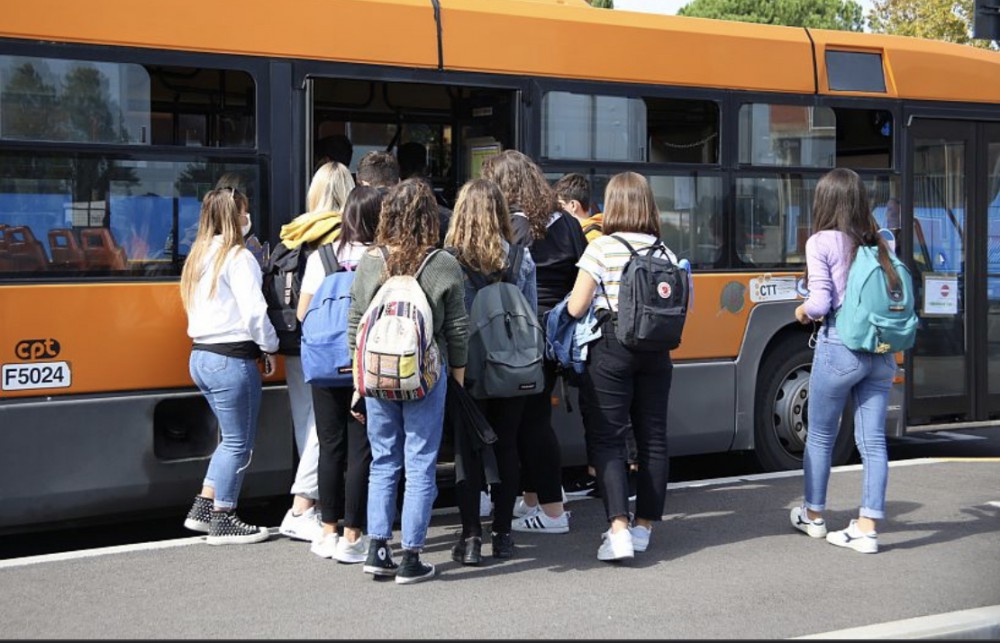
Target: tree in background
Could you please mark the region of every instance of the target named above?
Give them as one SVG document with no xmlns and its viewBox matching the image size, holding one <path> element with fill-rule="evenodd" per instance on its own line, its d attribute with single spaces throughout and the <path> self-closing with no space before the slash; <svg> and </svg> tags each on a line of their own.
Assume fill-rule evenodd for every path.
<svg viewBox="0 0 1000 643">
<path fill-rule="evenodd" d="M 598 8 L 613 9 L 614 5 L 613 0 L 588 0 L 592 6 Z"/>
<path fill-rule="evenodd" d="M 974 0 L 875 0 L 871 11 L 868 16 L 870 29 L 874 32 L 941 40 L 983 48 L 996 48 L 989 41 L 972 39 Z"/>
<path fill-rule="evenodd" d="M 863 18 L 863 10 L 860 4 L 853 0 L 694 0 L 679 10 L 678 15 L 777 25 L 854 31 L 861 31 L 864 25 Z M 919 3 L 924 0 L 912 0 Z"/>
</svg>

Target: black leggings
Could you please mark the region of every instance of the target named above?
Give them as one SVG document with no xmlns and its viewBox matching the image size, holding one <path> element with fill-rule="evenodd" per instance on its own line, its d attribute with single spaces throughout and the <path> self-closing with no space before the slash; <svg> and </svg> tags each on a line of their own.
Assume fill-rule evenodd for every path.
<svg viewBox="0 0 1000 643">
<path fill-rule="evenodd" d="M 540 504 L 558 503 L 562 500 L 561 472 L 561 453 L 560 446 L 551 422 L 552 416 L 551 396 L 556 380 L 556 365 L 546 359 L 544 363 L 545 387 L 542 393 L 525 397 L 525 404 L 518 434 L 518 449 L 522 464 L 522 479 L 521 484 L 523 491 L 537 493 Z"/>
<path fill-rule="evenodd" d="M 652 521 L 661 520 L 664 506 L 668 474 L 667 429 L 667 408 L 672 376 L 672 363 L 668 351 L 646 352 L 631 351 L 622 346 L 615 337 L 613 324 L 609 323 L 603 327 L 601 338 L 590 345 L 587 367 L 583 381 L 582 394 L 592 396 L 595 408 L 594 421 L 588 422 L 588 449 L 596 470 L 599 489 L 609 520 L 629 513 L 627 465 L 628 453 L 626 437 L 630 422 L 634 431 L 638 454 L 636 517 Z"/>
<path fill-rule="evenodd" d="M 493 445 L 501 482 L 491 488 L 494 511 L 492 531 L 496 533 L 510 533 L 513 515 L 513 506 L 520 489 L 520 463 L 518 453 L 518 435 L 524 415 L 526 397 L 514 397 L 477 401 L 498 438 Z M 456 487 L 456 494 L 463 527 L 462 534 L 463 538 L 481 535 L 479 508 L 480 491 L 483 487 L 481 462 L 477 462 L 467 469 L 469 477 Z"/>
<path fill-rule="evenodd" d="M 353 388 L 331 388 L 312 386 L 313 402 L 319 447 L 318 479 L 319 505 L 324 523 L 334 524 L 342 514 L 345 527 L 362 529 L 366 528 L 369 472 L 372 456 L 365 426 L 356 421 L 350 413 L 350 407 Z"/>
</svg>

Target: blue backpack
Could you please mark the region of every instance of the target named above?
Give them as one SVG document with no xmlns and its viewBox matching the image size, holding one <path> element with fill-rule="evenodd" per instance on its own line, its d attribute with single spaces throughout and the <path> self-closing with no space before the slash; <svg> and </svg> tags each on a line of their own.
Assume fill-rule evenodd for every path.
<svg viewBox="0 0 1000 643">
<path fill-rule="evenodd" d="M 897 352 L 910 348 L 914 343 L 918 320 L 915 310 L 912 280 L 909 270 L 892 252 L 890 258 L 900 282 L 900 287 L 895 290 L 890 289 L 889 281 L 878 262 L 878 246 L 860 246 L 849 270 L 844 300 L 836 315 L 836 329 L 844 345 L 853 350 L 880 354 Z"/>
<path fill-rule="evenodd" d="M 319 250 L 326 276 L 312 299 L 302 322 L 301 357 L 305 381 L 318 386 L 329 387 L 353 387 L 352 354 L 348 347 L 347 328 L 348 311 L 351 304 L 350 290 L 355 276 L 355 272 L 341 269 L 337 261 L 331 244 L 325 244 Z"/>
</svg>

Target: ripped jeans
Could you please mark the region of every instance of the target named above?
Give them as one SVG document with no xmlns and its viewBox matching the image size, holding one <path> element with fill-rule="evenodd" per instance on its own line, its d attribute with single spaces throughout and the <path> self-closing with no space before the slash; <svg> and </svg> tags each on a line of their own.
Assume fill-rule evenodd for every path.
<svg viewBox="0 0 1000 643">
<path fill-rule="evenodd" d="M 215 490 L 214 506 L 221 511 L 235 508 L 244 476 L 250 464 L 257 428 L 262 392 L 262 379 L 255 360 L 231 357 L 201 350 L 193 350 L 189 361 L 190 375 L 207 400 L 218 421 L 221 439 L 211 459 L 203 484 Z"/>
</svg>

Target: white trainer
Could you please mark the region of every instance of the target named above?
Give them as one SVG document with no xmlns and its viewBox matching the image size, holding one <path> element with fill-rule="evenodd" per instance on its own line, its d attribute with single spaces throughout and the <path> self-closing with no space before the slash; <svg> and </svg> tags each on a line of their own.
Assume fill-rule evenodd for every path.
<svg viewBox="0 0 1000 643">
<path fill-rule="evenodd" d="M 851 519 L 849 526 L 845 529 L 831 532 L 826 535 L 826 539 L 828 543 L 841 547 L 849 548 L 861 553 L 877 553 L 878 549 L 878 543 L 877 532 L 873 532 L 866 534 L 860 531 L 856 524 L 856 520 Z"/>
<path fill-rule="evenodd" d="M 651 528 L 638 525 L 629 526 L 629 531 L 631 535 L 632 539 L 633 548 L 635 552 L 645 552 L 648 547 L 651 535 Z"/>
<path fill-rule="evenodd" d="M 354 542 L 349 542 L 346 537 L 339 537 L 332 557 L 340 563 L 351 564 L 362 563 L 366 561 L 368 554 L 368 544 L 369 540 L 367 536 L 363 536 Z"/>
<path fill-rule="evenodd" d="M 560 516 L 552 518 L 547 515 L 542 511 L 538 510 L 533 513 L 513 521 L 512 526 L 512 531 L 559 534 L 568 533 L 569 529 L 568 518 L 569 520 L 569 512 L 564 511 Z"/>
<path fill-rule="evenodd" d="M 597 555 L 598 560 L 605 561 L 611 561 L 629 559 L 634 557 L 634 546 L 632 536 L 629 529 L 623 529 L 616 533 L 612 533 L 611 528 L 602 534 L 602 542 L 599 548 Z"/>
<path fill-rule="evenodd" d="M 290 508 L 286 513 L 279 528 L 279 533 L 289 538 L 311 542 L 323 538 L 323 528 L 315 508 L 313 507 L 296 516 Z"/>
<path fill-rule="evenodd" d="M 328 559 L 333 558 L 336 552 L 339 539 L 337 532 L 332 532 L 323 535 L 317 540 L 313 541 L 310 547 L 310 551 L 319 557 Z"/>
<path fill-rule="evenodd" d="M 813 538 L 823 538 L 827 536 L 828 531 L 823 518 L 819 518 L 814 520 L 809 518 L 805 507 L 801 506 L 795 506 L 790 513 L 790 521 L 793 527 Z"/>
<path fill-rule="evenodd" d="M 519 496 L 516 501 L 513 510 L 513 518 L 520 518 L 533 515 L 540 510 L 538 505 L 527 505 L 524 501 L 523 496 Z"/>
</svg>

